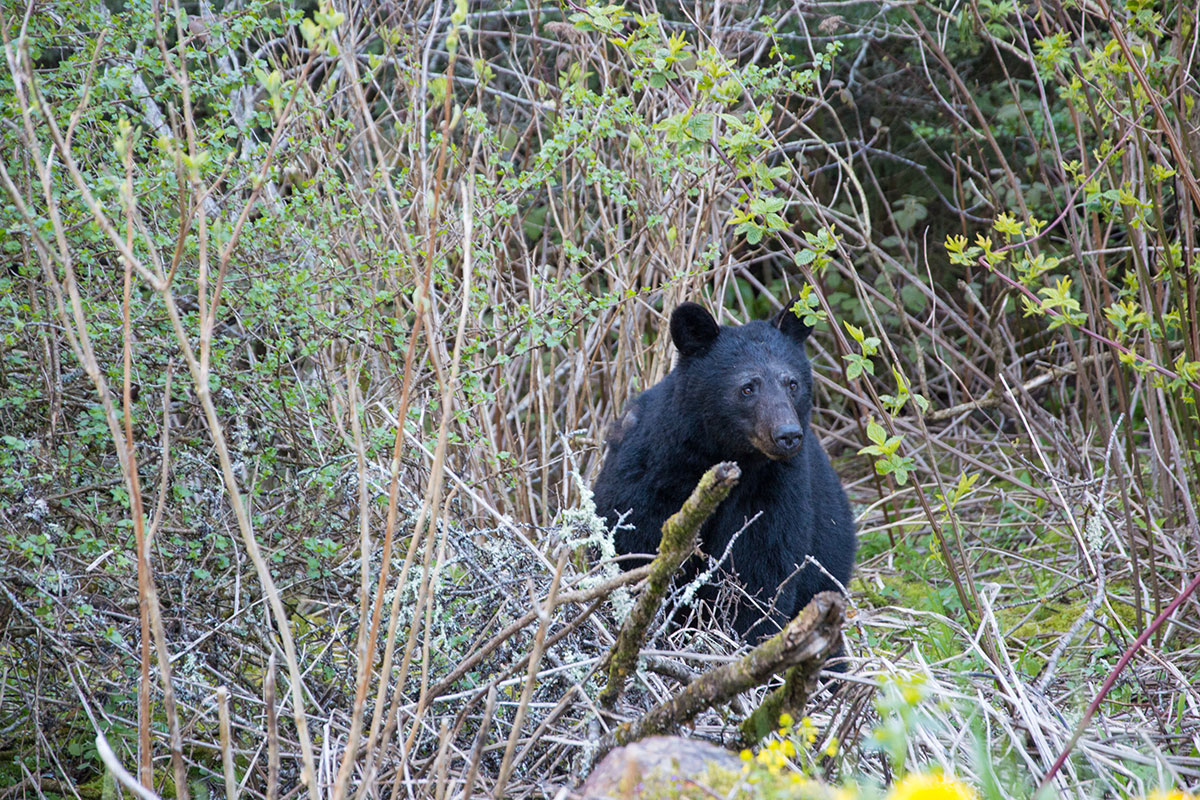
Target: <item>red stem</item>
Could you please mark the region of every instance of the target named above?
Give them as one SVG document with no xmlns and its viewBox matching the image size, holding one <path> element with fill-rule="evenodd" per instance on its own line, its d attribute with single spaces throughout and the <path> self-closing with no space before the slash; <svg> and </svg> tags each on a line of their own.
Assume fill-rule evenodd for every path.
<svg viewBox="0 0 1200 800">
<path fill-rule="evenodd" d="M 1198 573 L 1182 591 L 1122 655 L 1114 668 L 1108 676 L 1097 695 L 1089 705 L 1068 742 L 1039 785 L 1039 791 L 1051 781 L 1063 765 L 1085 728 L 1121 673 L 1134 655 L 1146 642 L 1149 638 L 1200 585 L 1200 573 Z"/>
</svg>

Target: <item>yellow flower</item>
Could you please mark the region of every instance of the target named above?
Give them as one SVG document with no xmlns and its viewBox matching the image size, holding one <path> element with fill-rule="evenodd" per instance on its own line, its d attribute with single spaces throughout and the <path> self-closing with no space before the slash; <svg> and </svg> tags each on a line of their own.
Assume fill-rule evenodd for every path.
<svg viewBox="0 0 1200 800">
<path fill-rule="evenodd" d="M 920 676 L 914 676 L 907 680 L 900 681 L 899 685 L 904 702 L 914 707 L 920 703 L 924 695 L 924 679 Z"/>
<path fill-rule="evenodd" d="M 1190 794 L 1177 789 L 1168 791 L 1160 789 L 1153 792 L 1146 796 L 1143 800 L 1199 800 L 1196 795 Z"/>
<path fill-rule="evenodd" d="M 893 787 L 886 800 L 975 800 L 976 794 L 972 788 L 953 778 L 935 774 L 914 773 L 909 775 Z"/>
<path fill-rule="evenodd" d="M 800 723 L 800 729 L 798 732 L 803 739 L 806 745 L 810 746 L 815 742 L 817 735 L 817 729 L 815 725 L 809 717 L 804 717 Z"/>
</svg>

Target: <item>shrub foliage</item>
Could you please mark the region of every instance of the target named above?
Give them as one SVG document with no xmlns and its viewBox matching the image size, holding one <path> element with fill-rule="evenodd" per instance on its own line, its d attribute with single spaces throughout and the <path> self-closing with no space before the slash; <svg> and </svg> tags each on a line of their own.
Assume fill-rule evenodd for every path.
<svg viewBox="0 0 1200 800">
<path fill-rule="evenodd" d="M 434 794 L 554 795 L 596 757 L 594 743 L 615 720 L 597 710 L 604 654 L 627 603 L 615 568 L 588 571 L 603 545 L 586 488 L 600 461 L 604 428 L 628 398 L 670 369 L 664 318 L 683 299 L 702 301 L 732 322 L 765 317 L 792 295 L 815 333 L 819 425 L 856 502 L 863 545 L 847 642 L 854 682 L 764 747 L 727 789 L 774 795 L 790 779 L 819 793 L 846 779 L 871 797 L 894 779 L 915 797 L 931 763 L 948 775 L 927 784 L 1007 798 L 1047 783 L 1072 796 L 1120 796 L 1200 783 L 1196 576 L 1200 571 L 1200 264 L 1200 31 L 1185 2 L 708 4 L 280 3 L 275 0 L 0 3 L 0 321 L 0 794 L 111 797 L 118 763 L 163 794 Z M 703 622 L 699 629 L 659 627 L 620 714 L 635 715 L 670 695 L 688 675 L 738 646 Z M 693 731 L 729 742 L 759 688 L 743 706 L 709 711 Z"/>
</svg>

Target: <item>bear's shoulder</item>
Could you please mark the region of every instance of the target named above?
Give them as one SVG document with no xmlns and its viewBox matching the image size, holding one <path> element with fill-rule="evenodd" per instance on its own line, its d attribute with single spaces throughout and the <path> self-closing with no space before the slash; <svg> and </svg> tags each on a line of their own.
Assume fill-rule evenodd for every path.
<svg viewBox="0 0 1200 800">
<path fill-rule="evenodd" d="M 644 413 L 646 403 L 644 391 L 630 399 L 621 413 L 608 427 L 604 441 L 611 452 L 617 450 L 630 434 L 635 431 Z"/>
<path fill-rule="evenodd" d="M 610 453 L 616 452 L 625 443 L 641 438 L 660 425 L 660 420 L 664 412 L 663 405 L 670 402 L 671 388 L 674 382 L 674 374 L 672 373 L 655 385 L 633 396 L 626 404 L 620 415 L 607 427 L 605 441 Z"/>
</svg>

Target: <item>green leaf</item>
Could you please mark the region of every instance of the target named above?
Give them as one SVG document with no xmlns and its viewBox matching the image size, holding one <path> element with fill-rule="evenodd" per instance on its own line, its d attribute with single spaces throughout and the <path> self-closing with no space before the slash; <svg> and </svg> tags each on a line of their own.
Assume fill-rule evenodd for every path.
<svg viewBox="0 0 1200 800">
<path fill-rule="evenodd" d="M 855 326 L 846 320 L 843 320 L 843 325 L 855 341 L 862 345 L 864 341 L 865 335 L 862 329 Z"/>
</svg>

